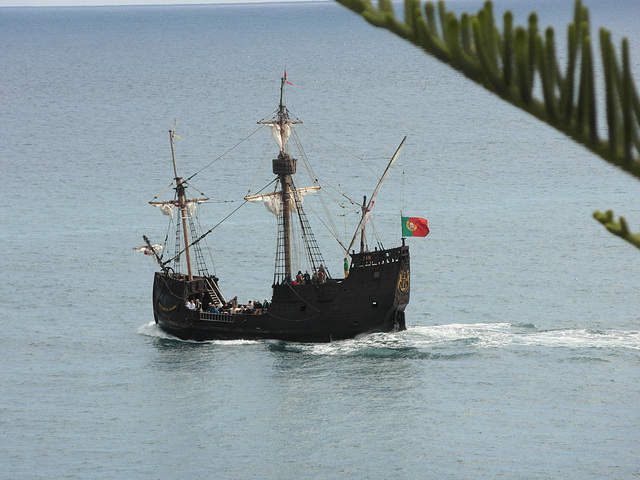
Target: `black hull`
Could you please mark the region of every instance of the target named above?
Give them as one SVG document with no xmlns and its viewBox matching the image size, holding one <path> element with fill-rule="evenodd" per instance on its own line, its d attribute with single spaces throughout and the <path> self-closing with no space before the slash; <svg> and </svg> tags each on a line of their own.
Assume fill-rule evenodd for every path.
<svg viewBox="0 0 640 480">
<path fill-rule="evenodd" d="M 410 262 L 408 245 L 392 249 L 353 255 L 351 268 L 347 278 L 303 285 L 274 285 L 272 301 L 266 310 L 253 313 L 207 313 L 190 310 L 185 307 L 186 298 L 199 297 L 206 306 L 211 298 L 211 283 L 217 291 L 217 280 L 213 277 L 197 277 L 188 282 L 185 276 L 156 272 L 153 291 L 153 305 L 155 321 L 165 331 L 179 338 L 187 340 L 276 339 L 300 342 L 325 342 L 350 338 L 366 333 L 405 330 L 404 310 L 409 301 Z"/>
</svg>

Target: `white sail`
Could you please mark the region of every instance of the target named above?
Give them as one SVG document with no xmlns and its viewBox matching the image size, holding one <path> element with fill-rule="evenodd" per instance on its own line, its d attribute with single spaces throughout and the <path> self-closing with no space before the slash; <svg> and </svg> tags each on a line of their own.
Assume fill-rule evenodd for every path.
<svg viewBox="0 0 640 480">
<path fill-rule="evenodd" d="M 253 196 L 253 198 L 249 197 L 245 197 L 245 200 L 255 203 L 263 202 L 268 211 L 274 215 L 278 216 L 281 210 L 281 201 L 278 195 L 282 192 L 275 192 L 274 194 L 260 195 Z"/>
<path fill-rule="evenodd" d="M 155 252 L 156 253 L 160 253 L 164 247 L 160 244 L 153 244 L 150 249 L 148 245 L 133 248 L 135 251 L 143 253 L 146 255 L 151 255 Z"/>
<path fill-rule="evenodd" d="M 201 202 L 195 201 L 188 201 L 186 205 L 187 210 L 190 215 L 194 215 L 196 208 L 197 204 Z"/>
<path fill-rule="evenodd" d="M 280 123 L 274 121 L 274 122 L 265 123 L 271 127 L 271 135 L 278 145 L 280 150 L 282 151 L 288 140 L 291 133 L 291 128 L 288 122 L 281 127 Z"/>
<path fill-rule="evenodd" d="M 263 202 L 269 212 L 277 216 L 280 214 L 282 207 L 282 203 L 281 199 L 282 191 L 249 196 L 244 197 L 245 200 L 255 203 Z M 319 186 L 315 186 L 311 187 L 306 187 L 294 190 L 300 197 L 300 201 L 302 202 L 304 196 L 310 193 L 314 193 L 322 187 Z M 288 198 L 290 211 L 297 212 L 296 204 L 293 195 L 292 191 Z"/>
<path fill-rule="evenodd" d="M 174 209 L 179 206 L 176 201 L 159 201 L 155 202 L 151 201 L 153 202 L 148 202 L 152 205 L 159 208 L 162 214 L 169 216 L 172 220 L 173 218 Z M 185 205 L 188 213 L 192 216 L 195 212 L 197 204 L 210 200 L 207 198 L 188 199 Z"/>
<path fill-rule="evenodd" d="M 405 136 L 390 161 L 382 175 L 369 201 L 357 227 L 353 237 L 345 253 L 349 253 L 356 240 L 369 218 L 369 213 L 373 207 L 378 194 L 385 179 L 392 166 L 397 160 L 406 140 L 406 136 Z"/>
<path fill-rule="evenodd" d="M 171 216 L 169 217 L 173 220 L 173 215 L 174 205 L 170 204 L 166 204 L 164 205 L 154 205 L 159 208 L 163 215 Z"/>
</svg>

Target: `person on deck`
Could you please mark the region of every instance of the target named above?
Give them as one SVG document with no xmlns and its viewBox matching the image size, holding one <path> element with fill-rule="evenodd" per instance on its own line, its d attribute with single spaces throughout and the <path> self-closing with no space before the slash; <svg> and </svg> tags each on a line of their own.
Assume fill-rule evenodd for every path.
<svg viewBox="0 0 640 480">
<path fill-rule="evenodd" d="M 344 274 L 345 278 L 347 278 L 349 273 L 349 263 L 346 257 L 344 259 Z"/>
<path fill-rule="evenodd" d="M 304 276 L 303 274 L 303 279 L 305 284 L 310 284 L 311 282 L 311 277 L 308 271 L 309 270 L 306 270 Z"/>
<path fill-rule="evenodd" d="M 304 281 L 303 276 L 301 271 L 298 271 L 297 275 L 296 276 L 296 283 L 299 285 L 304 283 Z"/>
<path fill-rule="evenodd" d="M 320 264 L 318 271 L 318 281 L 319 279 L 320 283 L 324 283 L 326 280 L 326 271 L 323 265 L 324 264 Z"/>
</svg>

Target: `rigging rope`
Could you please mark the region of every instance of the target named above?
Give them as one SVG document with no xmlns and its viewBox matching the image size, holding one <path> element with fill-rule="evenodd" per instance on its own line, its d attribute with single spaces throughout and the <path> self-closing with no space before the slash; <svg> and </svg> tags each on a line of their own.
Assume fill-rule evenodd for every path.
<svg viewBox="0 0 640 480">
<path fill-rule="evenodd" d="M 211 262 L 213 269 L 214 276 L 216 276 L 216 269 L 215 262 L 213 256 L 211 252 L 211 250 L 205 238 L 204 242 L 206 249 L 209 255 L 209 258 Z M 200 218 L 199 215 L 196 215 L 196 221 L 201 232 L 202 231 L 204 230 L 200 222 Z"/>
<path fill-rule="evenodd" d="M 186 179 L 187 182 L 203 171 L 208 168 L 216 162 L 220 160 L 227 154 L 233 150 L 246 141 L 256 133 L 262 129 L 265 125 L 262 125 L 246 137 L 238 142 L 238 143 L 216 158 L 208 164 L 196 172 Z"/>
<path fill-rule="evenodd" d="M 340 183 L 335 184 L 341 189 L 336 188 L 331 182 L 326 181 L 317 175 L 311 168 L 305 153 L 304 152 L 300 141 L 296 131 L 292 128 L 292 135 L 296 144 L 300 150 L 303 156 L 303 159 L 308 170 L 311 178 L 314 183 L 319 184 L 322 182 L 324 191 L 325 189 L 330 188 L 349 201 L 352 205 L 357 206 L 357 210 L 360 211 L 360 203 L 355 201 L 348 196 Z M 312 132 L 309 128 L 305 127 L 308 132 L 315 135 L 333 145 L 351 156 L 356 158 L 362 162 L 366 166 L 363 159 L 354 154 L 331 142 L 325 138 Z M 375 177 L 379 180 L 379 177 Z M 371 169 L 367 166 L 370 171 Z"/>
<path fill-rule="evenodd" d="M 245 199 L 242 204 L 237 207 L 230 213 L 219 222 L 206 232 L 198 238 L 194 240 L 177 254 L 173 257 L 162 263 L 165 265 L 170 262 L 179 257 L 186 251 L 186 249 L 196 244 L 202 240 L 214 230 L 218 227 L 233 215 L 249 201 Z M 273 183 L 273 180 L 259 191 L 259 192 L 263 190 Z"/>
<path fill-rule="evenodd" d="M 303 127 L 310 133 L 317 136 L 335 147 L 341 150 L 347 154 L 357 159 L 372 173 L 379 179 L 380 178 L 371 167 L 368 166 L 364 160 L 364 159 L 352 153 L 323 136 L 316 133 L 307 127 L 303 123 Z"/>
<path fill-rule="evenodd" d="M 312 181 L 316 186 L 319 185 L 317 178 L 310 163 L 309 162 L 305 152 L 296 131 L 292 129 L 292 135 L 295 142 L 301 155 L 301 157 L 310 176 Z M 338 230 L 328 209 L 324 201 L 324 197 L 320 194 L 319 198 L 325 213 L 325 214 L 329 221 L 331 228 L 332 229 L 328 229 L 333 236 L 337 239 L 338 234 Z"/>
<path fill-rule="evenodd" d="M 254 176 L 250 184 L 249 188 L 247 192 L 247 197 L 251 192 L 252 188 L 261 169 L 266 157 L 267 157 L 267 150 L 268 152 L 270 142 L 266 142 L 265 147 L 262 158 L 258 167 L 255 172 Z M 263 187 L 260 191 L 265 190 L 263 189 L 267 187 Z"/>
<path fill-rule="evenodd" d="M 172 187 L 174 185 L 174 181 L 171 182 L 171 183 L 155 196 L 152 198 L 155 200 L 161 195 L 168 189 Z"/>
<path fill-rule="evenodd" d="M 203 239 L 216 228 L 222 224 L 225 221 L 239 210 L 243 206 L 249 201 L 245 200 L 242 204 L 235 209 L 228 215 L 213 227 L 203 234 L 197 239 L 191 242 L 188 247 L 183 248 L 177 255 L 163 263 L 166 264 L 183 254 L 187 248 L 192 246 L 199 242 Z"/>
</svg>

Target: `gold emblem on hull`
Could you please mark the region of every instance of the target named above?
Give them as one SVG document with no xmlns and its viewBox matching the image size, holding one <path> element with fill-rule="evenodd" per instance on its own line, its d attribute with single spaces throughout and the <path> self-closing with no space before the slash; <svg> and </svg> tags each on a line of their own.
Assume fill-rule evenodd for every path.
<svg viewBox="0 0 640 480">
<path fill-rule="evenodd" d="M 410 287 L 410 274 L 409 270 L 402 270 L 400 273 L 397 287 L 399 292 L 402 294 L 408 294 Z"/>
<path fill-rule="evenodd" d="M 165 312 L 169 312 L 175 310 L 177 307 L 177 305 L 175 305 L 171 307 L 166 307 L 162 305 L 160 301 L 158 301 L 157 304 L 160 309 Z"/>
</svg>

